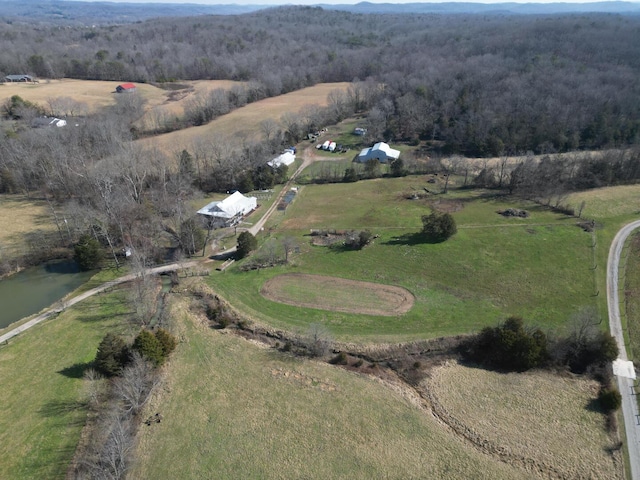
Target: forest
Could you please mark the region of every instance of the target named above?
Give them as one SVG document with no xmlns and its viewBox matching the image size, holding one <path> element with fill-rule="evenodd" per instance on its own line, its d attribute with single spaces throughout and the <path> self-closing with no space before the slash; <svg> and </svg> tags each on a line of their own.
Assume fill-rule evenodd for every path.
<svg viewBox="0 0 640 480">
<path fill-rule="evenodd" d="M 453 15 L 355 14 L 312 7 L 282 7 L 241 15 L 160 18 L 132 24 L 89 27 L 4 22 L 0 24 L 0 74 L 29 73 L 42 78 L 70 78 L 163 83 L 182 79 L 227 79 L 258 82 L 263 96 L 274 96 L 321 82 L 369 80 L 382 84 L 385 89 L 360 108 L 368 110 L 376 133 L 388 140 L 414 142 L 427 141 L 445 154 L 458 153 L 473 156 L 493 156 L 505 153 L 542 153 L 614 147 L 636 143 L 640 132 L 640 84 L 637 80 L 640 67 L 640 17 L 632 15 L 598 14 L 536 15 Z"/>
<path fill-rule="evenodd" d="M 116 105 L 93 116 L 84 116 L 74 129 L 32 129 L 27 122 L 39 114 L 68 115 L 77 107 L 61 98 L 42 107 L 14 97 L 0 108 L 0 193 L 35 194 L 48 200 L 60 238 L 34 238 L 34 252 L 55 252 L 55 246 L 72 244 L 88 232 L 108 248 L 115 262 L 121 245 L 134 245 L 145 261 L 161 258 L 167 235 L 187 255 L 198 250 L 190 200 L 204 192 L 265 188 L 287 176 L 283 170 L 275 174 L 263 166 L 277 150 L 306 138 L 307 133 L 335 123 L 354 114 L 364 115 L 369 137 L 421 147 L 417 155 L 431 156 L 433 168 L 470 175 L 470 166 L 461 160 L 440 162 L 439 158 L 458 155 L 502 158 L 499 168 L 482 168 L 468 184 L 532 196 L 538 194 L 555 203 L 565 191 L 636 181 L 640 177 L 635 146 L 640 138 L 640 17 L 604 14 L 557 15 L 553 16 L 355 14 L 308 7 L 280 7 L 242 15 L 162 18 L 135 23 L 97 27 L 15 22 L 0 22 L 0 76 L 24 72 L 45 79 L 67 78 L 146 82 L 161 86 L 180 80 L 229 79 L 245 82 L 227 91 L 217 90 L 192 102 L 172 129 L 202 124 L 245 104 L 322 82 L 353 81 L 348 91 L 331 93 L 327 107 L 293 113 L 263 124 L 263 141 L 236 146 L 219 137 L 170 159 L 131 140 L 171 129 L 162 125 L 154 132 L 139 132 L 132 126 L 145 110 L 139 96 L 120 96 Z M 618 149 L 596 159 L 575 152 L 560 161 L 526 161 L 514 169 L 506 168 L 507 156 Z M 12 270 L 10 259 L 0 259 L 2 272 Z"/>
</svg>

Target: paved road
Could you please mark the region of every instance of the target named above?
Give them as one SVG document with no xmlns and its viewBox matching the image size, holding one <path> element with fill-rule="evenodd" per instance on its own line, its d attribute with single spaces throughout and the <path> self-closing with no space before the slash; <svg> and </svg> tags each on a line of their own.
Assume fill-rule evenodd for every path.
<svg viewBox="0 0 640 480">
<path fill-rule="evenodd" d="M 619 263 L 622 250 L 625 242 L 628 237 L 635 229 L 640 228 L 640 221 L 635 221 L 622 228 L 615 237 L 610 248 L 607 266 L 607 294 L 609 314 L 609 321 L 611 333 L 615 338 L 619 348 L 619 359 L 627 361 L 628 359 L 624 342 L 624 337 L 620 318 L 619 301 L 619 288 L 618 284 L 619 274 Z M 618 375 L 617 380 L 619 389 L 622 396 L 622 407 L 626 433 L 627 447 L 630 461 L 631 479 L 640 480 L 640 419 L 634 385 L 635 381 Z"/>
<path fill-rule="evenodd" d="M 133 280 L 139 274 L 135 273 L 126 275 L 117 279 L 107 282 L 100 286 L 87 291 L 73 298 L 64 301 L 64 307 L 54 307 L 46 310 L 38 316 L 0 336 L 0 344 L 5 342 L 21 333 L 55 315 L 59 314 L 62 310 L 98 293 L 104 291 L 113 286 Z M 196 266 L 201 262 L 197 261 L 176 263 L 148 269 L 146 273 L 151 274 L 163 273 Z"/>
</svg>

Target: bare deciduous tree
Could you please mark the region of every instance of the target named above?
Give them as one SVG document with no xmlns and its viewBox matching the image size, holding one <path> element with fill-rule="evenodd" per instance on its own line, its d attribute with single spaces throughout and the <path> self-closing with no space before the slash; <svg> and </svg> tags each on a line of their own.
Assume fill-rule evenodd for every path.
<svg viewBox="0 0 640 480">
<path fill-rule="evenodd" d="M 133 353 L 131 362 L 123 371 L 121 376 L 115 379 L 114 384 L 114 393 L 120 401 L 125 412 L 134 415 L 138 413 L 146 403 L 154 389 L 160 383 L 160 378 L 154 370 L 153 366 L 137 353 Z"/>
</svg>

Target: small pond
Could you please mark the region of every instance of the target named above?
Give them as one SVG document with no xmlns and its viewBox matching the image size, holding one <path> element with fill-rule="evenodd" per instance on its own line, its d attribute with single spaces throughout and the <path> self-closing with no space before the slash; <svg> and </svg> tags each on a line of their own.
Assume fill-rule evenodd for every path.
<svg viewBox="0 0 640 480">
<path fill-rule="evenodd" d="M 96 272 L 81 272 L 74 261 L 57 261 L 26 269 L 5 279 L 0 280 L 0 328 L 4 328 L 14 322 L 38 312 L 45 308 L 50 306 L 87 281 Z"/>
</svg>

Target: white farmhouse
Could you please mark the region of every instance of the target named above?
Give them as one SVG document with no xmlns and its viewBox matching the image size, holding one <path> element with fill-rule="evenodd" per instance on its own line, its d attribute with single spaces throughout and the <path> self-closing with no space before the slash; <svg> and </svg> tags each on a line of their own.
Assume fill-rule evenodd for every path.
<svg viewBox="0 0 640 480">
<path fill-rule="evenodd" d="M 357 158 L 357 162 L 365 163 L 371 159 L 378 159 L 382 163 L 390 162 L 399 158 L 400 151 L 393 149 L 387 144 L 383 142 L 378 142 L 372 147 L 366 148 L 361 151 Z"/>
<path fill-rule="evenodd" d="M 233 226 L 240 222 L 243 216 L 249 213 L 257 208 L 257 201 L 256 197 L 246 197 L 236 190 L 233 194 L 221 201 L 214 201 L 197 211 L 197 213 L 204 216 L 213 221 L 215 226 Z"/>
<path fill-rule="evenodd" d="M 290 166 L 295 160 L 295 154 L 291 150 L 287 150 L 280 155 L 269 162 L 268 161 L 268 165 L 275 169 L 282 165 Z"/>
</svg>

